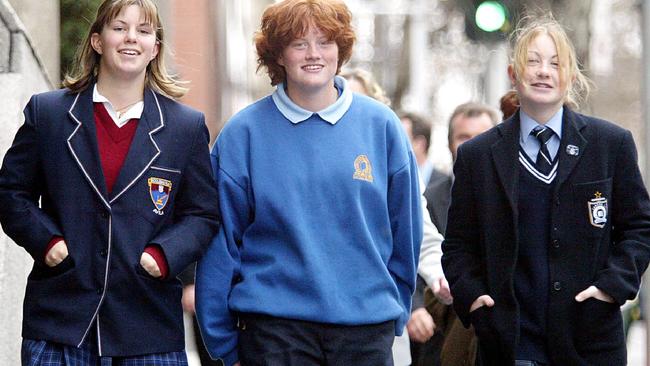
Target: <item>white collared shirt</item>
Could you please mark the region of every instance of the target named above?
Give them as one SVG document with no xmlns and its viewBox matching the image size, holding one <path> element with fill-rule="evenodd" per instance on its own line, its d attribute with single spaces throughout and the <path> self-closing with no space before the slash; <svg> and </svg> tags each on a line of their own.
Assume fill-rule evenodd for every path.
<svg viewBox="0 0 650 366">
<path fill-rule="evenodd" d="M 122 114 L 118 117 L 118 115 L 110 101 L 105 97 L 99 93 L 97 86 L 95 83 L 93 90 L 93 102 L 98 103 L 102 103 L 116 125 L 120 128 L 124 126 L 128 121 L 135 118 L 140 119 L 144 109 L 144 102 L 142 101 L 136 103 L 131 106 L 126 112 Z"/>
<path fill-rule="evenodd" d="M 341 91 L 339 96 L 335 102 L 321 111 L 313 112 L 304 109 L 292 101 L 286 93 L 284 83 L 278 84 L 275 91 L 272 95 L 272 99 L 280 112 L 290 121 L 295 124 L 299 123 L 308 119 L 315 114 L 332 125 L 336 124 L 343 116 L 347 111 L 351 105 L 353 96 L 351 91 L 347 86 L 347 81 L 343 78 L 335 75 L 334 82 L 336 88 Z"/>
</svg>

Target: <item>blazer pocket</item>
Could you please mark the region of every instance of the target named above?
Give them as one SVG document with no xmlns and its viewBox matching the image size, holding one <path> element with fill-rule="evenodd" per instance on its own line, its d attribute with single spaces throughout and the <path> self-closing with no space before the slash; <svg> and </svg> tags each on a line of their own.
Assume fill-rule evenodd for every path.
<svg viewBox="0 0 650 366">
<path fill-rule="evenodd" d="M 50 267 L 44 264 L 38 264 L 34 265 L 33 269 L 29 277 L 32 280 L 36 281 L 49 279 L 57 277 L 72 270 L 72 269 L 76 265 L 70 253 L 64 260 L 54 267 Z"/>
<path fill-rule="evenodd" d="M 150 166 L 150 168 L 151 170 L 155 170 L 164 172 L 180 174 L 182 173 L 181 170 L 173 168 L 161 166 L 153 166 L 154 165 Z"/>
<path fill-rule="evenodd" d="M 614 303 L 608 303 L 594 298 L 590 298 L 578 304 L 578 320 L 576 332 L 576 344 L 578 351 L 582 354 L 588 354 L 592 352 L 615 349 L 622 346 L 624 335 L 622 317 L 619 306 Z"/>
<path fill-rule="evenodd" d="M 492 325 L 493 309 L 485 305 L 480 307 L 469 313 L 471 323 L 474 327 L 476 333 L 480 338 L 487 339 L 494 336 L 495 331 Z"/>
<path fill-rule="evenodd" d="M 592 237 L 599 237 L 607 230 L 611 227 L 610 219 L 612 183 L 612 178 L 608 178 L 603 180 L 574 184 L 573 187 L 574 203 L 579 223 L 579 228 L 581 228 L 585 235 Z"/>
</svg>

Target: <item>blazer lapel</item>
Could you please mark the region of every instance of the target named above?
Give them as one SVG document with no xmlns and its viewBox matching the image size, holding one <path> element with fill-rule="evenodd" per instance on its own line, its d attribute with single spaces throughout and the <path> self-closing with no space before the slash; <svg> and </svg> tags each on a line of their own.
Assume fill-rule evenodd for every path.
<svg viewBox="0 0 650 366">
<path fill-rule="evenodd" d="M 110 202 L 112 204 L 138 180 L 146 171 L 160 154 L 160 150 L 156 140 L 155 133 L 164 128 L 164 121 L 162 111 L 158 98 L 154 92 L 149 89 L 145 89 L 144 98 L 144 110 L 128 152 L 127 156 L 112 190 Z"/>
<path fill-rule="evenodd" d="M 563 122 L 561 143 L 557 153 L 560 154 L 558 161 L 558 166 L 557 181 L 554 190 L 556 195 L 561 186 L 567 179 L 583 155 L 587 145 L 587 141 L 580 132 L 586 125 L 585 121 L 578 115 L 569 109 L 565 107 L 563 114 Z"/>
<path fill-rule="evenodd" d="M 518 170 L 519 132 L 519 113 L 517 112 L 514 116 L 497 126 L 502 138 L 491 146 L 492 156 L 499 178 L 515 216 L 517 212 L 517 200 Z"/>
<path fill-rule="evenodd" d="M 68 112 L 73 129 L 67 140 L 68 148 L 77 164 L 88 182 L 106 207 L 110 209 L 107 191 L 100 160 L 97 141 L 92 96 L 93 90 L 92 86 L 88 88 L 76 96 Z"/>
</svg>

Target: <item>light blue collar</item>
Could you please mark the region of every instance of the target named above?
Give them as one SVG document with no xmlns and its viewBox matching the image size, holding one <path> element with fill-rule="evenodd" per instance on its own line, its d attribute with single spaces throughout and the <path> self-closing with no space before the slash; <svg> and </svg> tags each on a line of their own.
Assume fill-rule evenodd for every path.
<svg viewBox="0 0 650 366">
<path fill-rule="evenodd" d="M 332 125 L 336 124 L 348 110 L 352 102 L 353 97 L 352 93 L 347 86 L 347 81 L 343 78 L 339 76 L 335 76 L 334 81 L 335 86 L 342 92 L 334 103 L 322 110 L 317 112 L 313 112 L 303 109 L 292 101 L 286 93 L 284 83 L 278 84 L 275 91 L 272 95 L 272 99 L 280 112 L 290 121 L 295 124 L 299 123 L 306 120 L 315 114 Z"/>
<path fill-rule="evenodd" d="M 520 109 L 520 141 L 523 142 L 527 139 L 533 129 L 540 124 Z M 561 107 L 550 119 L 544 126 L 551 128 L 555 133 L 558 139 L 561 140 L 562 136 L 562 129 L 563 107 Z"/>
</svg>

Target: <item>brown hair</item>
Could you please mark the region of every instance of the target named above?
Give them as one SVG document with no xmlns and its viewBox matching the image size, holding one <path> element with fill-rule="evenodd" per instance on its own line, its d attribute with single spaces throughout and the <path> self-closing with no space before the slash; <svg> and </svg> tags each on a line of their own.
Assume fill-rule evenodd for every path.
<svg viewBox="0 0 650 366">
<path fill-rule="evenodd" d="M 397 116 L 401 119 L 408 119 L 411 123 L 411 129 L 413 137 L 421 136 L 425 138 L 426 144 L 426 150 L 428 150 L 430 145 L 431 139 L 431 132 L 432 124 L 428 119 L 423 116 L 416 113 L 410 112 L 400 111 Z"/>
<path fill-rule="evenodd" d="M 164 56 L 164 34 L 157 7 L 152 0 L 104 0 L 99 7 L 94 21 L 88 31 L 83 42 L 77 50 L 76 59 L 72 72 L 67 74 L 63 82 L 64 86 L 77 93 L 82 91 L 89 87 L 96 79 L 99 69 L 101 55 L 94 50 L 91 45 L 91 38 L 94 33 L 101 33 L 104 27 L 116 18 L 124 8 L 134 5 L 140 7 L 143 11 L 145 22 L 149 23 L 155 31 L 159 49 L 158 55 L 148 64 L 145 77 L 145 86 L 172 98 L 180 98 L 187 92 L 187 88 L 180 85 L 184 83 L 167 73 Z"/>
<path fill-rule="evenodd" d="M 513 45 L 513 52 L 511 58 L 511 63 L 517 79 L 520 79 L 524 72 L 527 62 L 528 52 L 528 48 L 531 42 L 540 34 L 546 34 L 554 41 L 557 51 L 559 66 L 560 86 L 566 86 L 566 94 L 564 103 L 574 108 L 579 107 L 579 102 L 583 100 L 588 96 L 590 89 L 590 81 L 582 72 L 579 66 L 575 50 L 568 36 L 560 24 L 556 21 L 551 13 L 545 15 L 524 17 L 520 22 L 518 26 L 511 36 L 511 42 Z"/>
<path fill-rule="evenodd" d="M 500 109 L 503 115 L 501 119 L 505 120 L 512 116 L 516 112 L 519 107 L 519 102 L 517 92 L 514 90 L 510 90 L 500 98 Z"/>
<path fill-rule="evenodd" d="M 448 128 L 448 141 L 450 148 L 452 145 L 453 127 L 453 123 L 454 119 L 458 116 L 462 116 L 470 118 L 477 117 L 487 113 L 494 126 L 500 121 L 499 116 L 497 111 L 493 108 L 487 105 L 479 103 L 472 102 L 468 102 L 460 105 L 456 108 L 449 119 Z"/>
<path fill-rule="evenodd" d="M 284 68 L 276 62 L 284 49 L 295 39 L 304 35 L 312 24 L 317 27 L 330 39 L 335 41 L 338 47 L 338 61 L 337 74 L 339 73 L 342 65 L 350 59 L 356 37 L 351 25 L 351 13 L 343 1 L 337 0 L 285 0 L 267 7 L 262 16 L 260 29 L 255 34 L 254 41 L 258 56 L 258 69 L 265 67 L 270 78 L 273 86 L 285 81 L 286 75 Z"/>
</svg>

